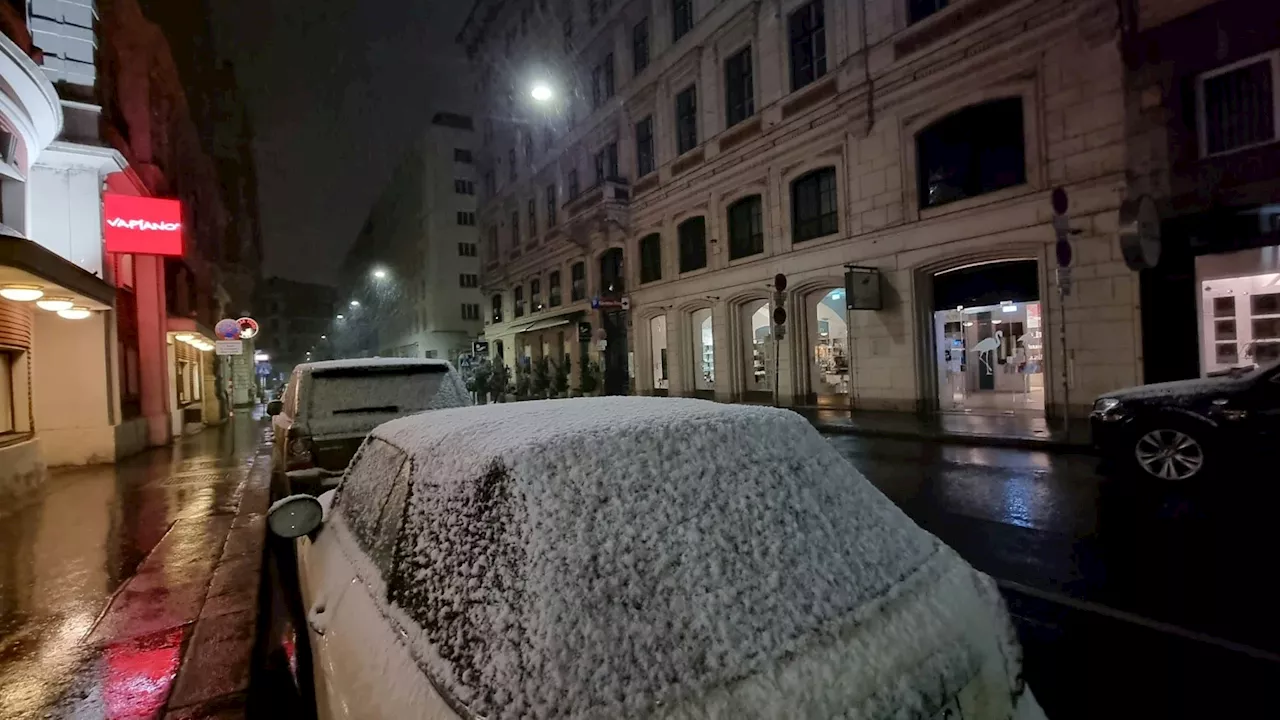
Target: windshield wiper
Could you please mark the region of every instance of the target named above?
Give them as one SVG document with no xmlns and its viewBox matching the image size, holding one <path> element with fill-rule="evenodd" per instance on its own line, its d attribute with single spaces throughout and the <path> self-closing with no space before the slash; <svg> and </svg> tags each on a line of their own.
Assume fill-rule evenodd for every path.
<svg viewBox="0 0 1280 720">
<path fill-rule="evenodd" d="M 334 415 L 345 414 L 368 413 L 378 413 L 382 412 L 393 413 L 400 411 L 398 406 L 389 405 L 387 406 L 376 406 L 356 408 L 349 408 L 334 410 L 330 413 Z"/>
</svg>

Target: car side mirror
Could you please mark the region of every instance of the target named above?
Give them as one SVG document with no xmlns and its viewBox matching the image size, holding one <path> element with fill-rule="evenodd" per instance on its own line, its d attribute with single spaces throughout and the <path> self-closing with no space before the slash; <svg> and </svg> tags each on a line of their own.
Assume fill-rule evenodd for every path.
<svg viewBox="0 0 1280 720">
<path fill-rule="evenodd" d="M 322 524 L 324 512 L 323 506 L 317 498 L 311 495 L 300 494 L 289 496 L 278 501 L 268 509 L 267 524 L 272 533 L 282 538 L 291 539 L 310 534 Z"/>
<path fill-rule="evenodd" d="M 280 414 L 283 408 L 283 404 L 281 400 L 273 400 L 267 403 L 267 414 L 270 416 L 274 416 Z"/>
</svg>

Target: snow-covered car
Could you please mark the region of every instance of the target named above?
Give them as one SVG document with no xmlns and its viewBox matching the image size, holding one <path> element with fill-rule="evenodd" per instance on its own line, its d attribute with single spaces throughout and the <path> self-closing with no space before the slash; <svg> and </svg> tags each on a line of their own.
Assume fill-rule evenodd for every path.
<svg viewBox="0 0 1280 720">
<path fill-rule="evenodd" d="M 433 359 L 367 358 L 300 363 L 294 370 L 281 399 L 267 404 L 273 423 L 272 494 L 278 498 L 295 491 L 317 494 L 336 485 L 343 471 L 370 430 L 391 419 L 430 410 L 470 405 L 470 396 L 459 374 L 448 361 Z"/>
<path fill-rule="evenodd" d="M 321 718 L 895 718 L 1038 719 L 1044 716 L 1021 676 L 1021 652 L 995 583 L 915 524 L 868 482 L 800 416 L 782 410 L 663 398 L 603 398 L 542 401 L 452 409 L 392 421 L 373 430 L 335 491 L 279 501 L 267 518 L 275 534 L 298 539 L 298 571 L 315 669 L 316 701 Z"/>
<path fill-rule="evenodd" d="M 1280 361 L 1257 367 L 1239 368 L 1204 378 L 1152 384 L 1112 391 L 1097 398 L 1091 416 L 1093 443 L 1114 468 L 1133 468 L 1148 477 L 1164 481 L 1191 481 L 1222 469 L 1233 457 L 1268 462 L 1275 457 L 1280 435 Z"/>
</svg>

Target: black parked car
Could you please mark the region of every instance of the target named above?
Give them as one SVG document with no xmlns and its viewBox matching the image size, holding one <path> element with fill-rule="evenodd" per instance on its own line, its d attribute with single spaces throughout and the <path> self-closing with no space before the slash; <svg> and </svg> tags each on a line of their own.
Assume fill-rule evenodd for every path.
<svg viewBox="0 0 1280 720">
<path fill-rule="evenodd" d="M 1145 385 L 1107 393 L 1097 398 L 1091 417 L 1094 444 L 1110 459 L 1122 466 L 1135 467 L 1150 477 L 1170 481 L 1187 481 L 1221 469 L 1229 458 L 1273 458 L 1280 454 L 1280 362 L 1260 367 L 1235 369 L 1209 378 Z"/>
</svg>

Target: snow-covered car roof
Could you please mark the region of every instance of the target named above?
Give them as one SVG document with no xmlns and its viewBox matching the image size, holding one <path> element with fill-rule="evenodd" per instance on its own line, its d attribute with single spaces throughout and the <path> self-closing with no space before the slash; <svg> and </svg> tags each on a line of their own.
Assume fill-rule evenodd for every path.
<svg viewBox="0 0 1280 720">
<path fill-rule="evenodd" d="M 352 369 L 366 367 L 386 368 L 404 366 L 441 366 L 445 368 L 451 368 L 450 362 L 442 359 L 422 358 L 347 358 L 331 360 L 318 361 L 299 364 L 299 368 L 306 372 L 342 369 Z"/>
<path fill-rule="evenodd" d="M 948 550 L 916 525 L 859 474 L 800 416 L 784 410 L 665 398 L 603 398 L 543 401 L 446 409 L 381 424 L 370 435 L 400 449 L 410 461 L 408 498 L 400 497 L 404 510 L 394 552 L 367 546 L 369 557 L 394 557 L 395 569 L 386 580 L 373 579 L 392 616 L 400 619 L 419 664 L 446 694 L 482 717 L 627 717 L 677 705 L 772 667 L 886 614 L 879 604 Z M 388 507 L 357 484 L 357 459 L 338 493 L 337 517 L 352 528 L 387 523 Z M 921 648 L 914 656 L 928 684 L 942 686 L 954 679 L 932 666 L 949 654 L 932 649 L 941 621 L 935 616 L 922 627 L 909 623 L 886 643 Z M 910 687 L 879 688 L 874 684 L 897 682 L 872 658 L 843 658 L 896 711 Z M 975 572 L 948 554 L 960 585 L 973 593 Z M 369 506 L 370 518 L 344 518 L 343 492 L 352 494 L 353 507 Z M 387 469 L 368 475 L 382 478 L 405 471 L 404 461 L 369 458 Z M 844 682 L 824 668 L 826 686 Z M 957 643 L 951 655 L 975 657 Z"/>
</svg>

